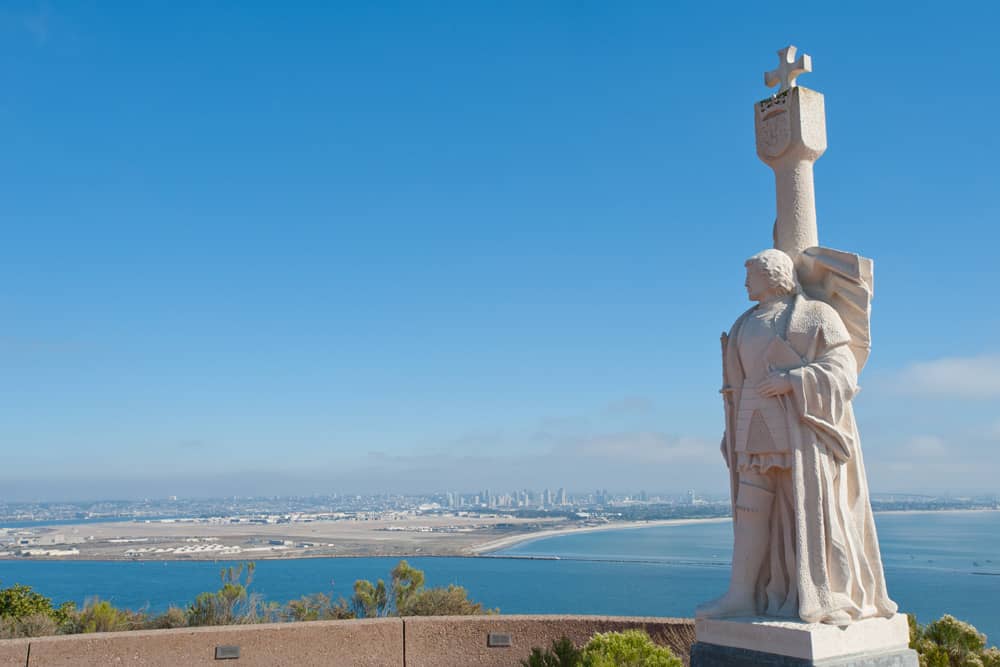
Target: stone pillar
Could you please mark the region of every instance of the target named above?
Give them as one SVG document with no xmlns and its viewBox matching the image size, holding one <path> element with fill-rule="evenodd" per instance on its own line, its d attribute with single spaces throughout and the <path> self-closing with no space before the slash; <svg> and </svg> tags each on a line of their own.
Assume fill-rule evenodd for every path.
<svg viewBox="0 0 1000 667">
<path fill-rule="evenodd" d="M 755 121 L 757 156 L 775 172 L 777 201 L 774 234 L 774 246 L 796 259 L 804 249 L 819 245 L 817 226 L 813 177 L 813 164 L 823 153 L 827 146 L 823 94 L 795 85 L 755 104 Z"/>
</svg>

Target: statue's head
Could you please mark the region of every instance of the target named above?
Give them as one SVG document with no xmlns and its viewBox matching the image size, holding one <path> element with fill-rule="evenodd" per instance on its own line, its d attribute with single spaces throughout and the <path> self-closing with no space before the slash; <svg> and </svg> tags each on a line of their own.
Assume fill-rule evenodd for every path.
<svg viewBox="0 0 1000 667">
<path fill-rule="evenodd" d="M 751 257 L 745 263 L 747 271 L 746 286 L 750 300 L 761 301 L 776 297 L 780 297 L 796 293 L 798 289 L 794 263 L 790 256 L 781 250 L 773 249 L 767 249 Z"/>
</svg>

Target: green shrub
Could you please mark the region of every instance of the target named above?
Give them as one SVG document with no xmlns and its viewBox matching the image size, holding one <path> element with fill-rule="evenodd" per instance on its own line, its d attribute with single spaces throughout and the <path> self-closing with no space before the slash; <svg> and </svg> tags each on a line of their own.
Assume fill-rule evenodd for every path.
<svg viewBox="0 0 1000 667">
<path fill-rule="evenodd" d="M 920 626 L 913 615 L 908 615 L 910 630 L 910 647 L 917 651 L 921 667 L 1000 667 L 1000 649 L 986 647 L 986 637 L 970 624 L 947 615 L 925 626 Z"/>
<path fill-rule="evenodd" d="M 389 608 L 389 597 L 384 581 L 380 579 L 374 584 L 367 580 L 357 580 L 354 585 L 354 594 L 351 601 L 352 609 L 356 617 L 363 618 L 373 618 L 387 615 Z"/>
<path fill-rule="evenodd" d="M 521 661 L 522 667 L 579 667 L 582 660 L 582 651 L 575 646 L 572 641 L 564 636 L 558 640 L 553 640 L 551 647 L 545 650 L 535 647 L 527 659 Z"/>
<path fill-rule="evenodd" d="M 259 622 L 262 605 L 260 596 L 249 592 L 255 566 L 252 561 L 236 567 L 224 568 L 220 574 L 223 585 L 218 591 L 200 593 L 186 611 L 188 626 L 229 625 Z"/>
<path fill-rule="evenodd" d="M 55 634 L 67 622 L 74 610 L 74 604 L 69 602 L 57 607 L 53 606 L 51 599 L 36 592 L 29 586 L 17 584 L 11 587 L 0 590 L 0 638 L 33 637 Z"/>
<path fill-rule="evenodd" d="M 645 632 L 638 630 L 630 630 L 621 632 L 596 633 L 583 649 L 582 667 L 683 667 L 683 663 L 669 648 L 656 645 Z"/>
<path fill-rule="evenodd" d="M 996 646 L 983 650 L 981 654 L 981 659 L 984 667 L 1000 667 L 1000 650 Z"/>
<path fill-rule="evenodd" d="M 467 591 L 462 586 L 450 585 L 446 587 L 437 587 L 419 590 L 410 595 L 396 611 L 401 616 L 475 615 L 495 613 L 491 610 L 484 610 L 482 604 L 469 600 Z"/>
<path fill-rule="evenodd" d="M 391 587 L 397 611 L 403 609 L 412 598 L 424 590 L 425 576 L 423 572 L 409 565 L 406 560 L 400 560 L 396 567 L 390 572 L 391 578 Z"/>
<path fill-rule="evenodd" d="M 167 611 L 157 616 L 151 618 L 146 622 L 146 627 L 150 629 L 169 629 L 187 626 L 187 615 L 184 609 L 174 606 L 170 606 Z"/>
<path fill-rule="evenodd" d="M 33 615 L 42 614 L 55 618 L 57 611 L 52 604 L 51 599 L 36 592 L 29 586 L 18 584 L 11 587 L 0 590 L 0 617 L 18 619 Z"/>
<path fill-rule="evenodd" d="M 412 567 L 402 559 L 391 572 L 391 579 L 388 588 L 383 580 L 379 579 L 375 584 L 366 580 L 355 581 L 351 607 L 357 617 L 370 618 L 390 615 L 405 616 L 467 615 L 496 613 L 496 610 L 485 610 L 481 604 L 469 600 L 467 591 L 462 586 L 452 585 L 441 587 L 424 588 L 425 577 L 422 571 Z"/>
<path fill-rule="evenodd" d="M 305 596 L 297 600 L 289 601 L 278 613 L 279 620 L 292 622 L 301 621 L 330 620 L 355 618 L 355 614 L 348 606 L 347 601 L 341 598 L 334 603 L 331 597 L 321 593 Z"/>
<path fill-rule="evenodd" d="M 35 613 L 17 618 L 11 617 L 0 617 L 0 639 L 47 636 L 56 634 L 59 626 L 50 615 L 43 613 Z"/>
<path fill-rule="evenodd" d="M 87 600 L 83 608 L 78 611 L 74 609 L 68 616 L 61 629 L 65 634 L 124 631 L 139 628 L 144 626 L 145 616 L 139 612 L 131 612 L 116 608 L 109 602 L 95 597 Z"/>
</svg>

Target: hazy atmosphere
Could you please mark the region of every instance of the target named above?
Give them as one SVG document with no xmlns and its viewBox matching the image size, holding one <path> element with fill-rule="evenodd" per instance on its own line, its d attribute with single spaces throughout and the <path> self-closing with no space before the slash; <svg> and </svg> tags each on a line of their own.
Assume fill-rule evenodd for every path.
<svg viewBox="0 0 1000 667">
<path fill-rule="evenodd" d="M 1000 406 L 998 136 L 991 124 L 1000 100 L 998 12 L 986 3 L 837 3 L 835 12 L 806 4 L 766 16 L 746 3 L 340 3 L 294 11 L 283 5 L 123 3 L 111 13 L 82 2 L 12 2 L 0 9 L 0 111 L 3 242 L 0 246 L 0 482 L 5 500 L 538 488 L 729 492 L 718 442 L 723 430 L 719 336 L 747 306 L 742 259 L 772 245 L 773 173 L 755 157 L 752 104 L 770 93 L 761 74 L 776 65 L 774 50 L 791 42 L 812 54 L 814 71 L 800 81 L 826 94 L 829 149 L 816 166 L 816 193 L 821 243 L 874 258 L 873 351 L 855 403 L 872 492 L 996 492 L 1000 471 Z"/>
</svg>

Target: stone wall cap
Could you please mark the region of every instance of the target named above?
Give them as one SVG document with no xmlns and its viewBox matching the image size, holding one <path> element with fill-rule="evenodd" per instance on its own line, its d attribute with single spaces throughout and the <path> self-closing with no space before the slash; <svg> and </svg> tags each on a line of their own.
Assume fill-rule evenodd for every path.
<svg viewBox="0 0 1000 667">
<path fill-rule="evenodd" d="M 438 622 L 444 620 L 456 622 L 489 622 L 509 620 L 514 621 L 539 621 L 554 622 L 575 620 L 592 621 L 605 621 L 668 624 L 692 624 L 694 620 L 689 618 L 638 616 L 588 615 L 575 615 L 571 614 L 557 615 L 519 614 L 499 614 L 497 615 L 469 615 L 447 616 L 409 616 L 401 618 L 407 623 Z"/>
<path fill-rule="evenodd" d="M 190 636 L 202 634 L 235 633 L 239 634 L 265 631 L 280 632 L 293 632 L 299 629 L 348 623 L 356 626 L 375 625 L 401 625 L 404 619 L 399 617 L 384 617 L 371 619 L 352 619 L 264 623 L 256 623 L 221 625 L 212 625 L 163 629 L 153 629 L 50 635 L 29 638 L 7 639 L 0 640 L 0 646 L 10 646 L 20 642 L 28 643 L 49 642 L 61 642 L 85 640 L 99 641 L 125 636 L 133 638 L 160 637 L 167 635 Z"/>
</svg>

